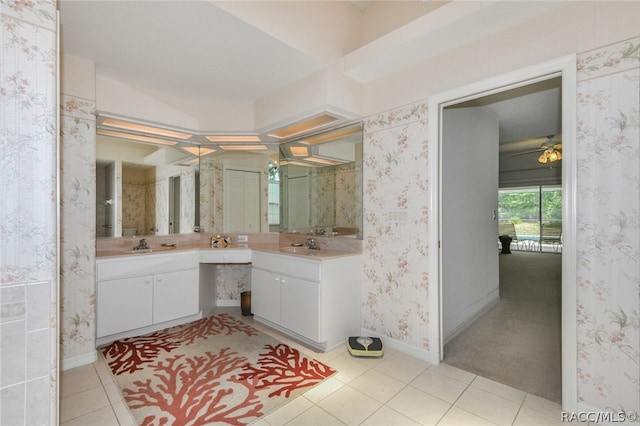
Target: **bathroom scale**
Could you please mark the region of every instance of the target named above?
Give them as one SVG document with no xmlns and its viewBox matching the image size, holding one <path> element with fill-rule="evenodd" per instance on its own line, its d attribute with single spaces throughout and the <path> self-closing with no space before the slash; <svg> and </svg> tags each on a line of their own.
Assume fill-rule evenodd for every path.
<svg viewBox="0 0 640 426">
<path fill-rule="evenodd" d="M 376 337 L 349 337 L 348 342 L 348 350 L 352 356 L 367 357 L 381 357 L 383 354 L 383 345 L 381 339 Z"/>
</svg>

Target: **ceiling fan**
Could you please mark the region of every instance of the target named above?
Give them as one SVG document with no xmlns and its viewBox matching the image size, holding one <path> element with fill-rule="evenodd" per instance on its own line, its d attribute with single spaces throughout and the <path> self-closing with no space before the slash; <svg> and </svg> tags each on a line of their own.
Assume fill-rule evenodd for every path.
<svg viewBox="0 0 640 426">
<path fill-rule="evenodd" d="M 562 159 L 562 144 L 560 139 L 553 136 L 548 136 L 546 141 L 538 148 L 512 154 L 512 156 L 516 156 L 534 153 L 541 153 L 538 158 L 538 162 L 542 164 L 551 163 Z"/>
</svg>

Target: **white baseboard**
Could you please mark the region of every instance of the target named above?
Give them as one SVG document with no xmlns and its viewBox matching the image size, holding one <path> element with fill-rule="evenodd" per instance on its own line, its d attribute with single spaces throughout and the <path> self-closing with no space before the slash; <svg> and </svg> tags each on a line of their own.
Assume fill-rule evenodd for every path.
<svg viewBox="0 0 640 426">
<path fill-rule="evenodd" d="M 61 370 L 63 371 L 77 367 L 85 365 L 94 363 L 97 359 L 97 351 L 93 349 L 93 351 L 83 354 L 67 358 L 61 360 Z"/>
<path fill-rule="evenodd" d="M 377 337 L 382 340 L 384 348 L 390 348 L 422 360 L 431 362 L 431 354 L 429 350 L 421 349 L 393 338 L 369 330 L 363 329 L 361 331 L 361 336 L 373 337 Z"/>
<path fill-rule="evenodd" d="M 240 300 L 236 300 L 228 299 L 226 300 L 217 300 L 216 305 L 218 307 L 241 307 Z"/>
<path fill-rule="evenodd" d="M 473 323 L 485 314 L 499 302 L 500 298 L 497 289 L 484 300 L 478 303 L 481 307 L 477 312 L 468 318 L 465 319 L 446 335 L 443 336 L 443 344 L 445 345 L 449 342 Z"/>
</svg>

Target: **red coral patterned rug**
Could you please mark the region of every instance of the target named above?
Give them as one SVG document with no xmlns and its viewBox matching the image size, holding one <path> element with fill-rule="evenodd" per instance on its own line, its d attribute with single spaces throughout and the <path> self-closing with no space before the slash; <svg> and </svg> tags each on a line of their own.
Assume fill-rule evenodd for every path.
<svg viewBox="0 0 640 426">
<path fill-rule="evenodd" d="M 125 400 L 140 425 L 197 425 L 218 424 L 241 425 L 247 424 L 266 414 L 334 374 L 335 370 L 322 363 L 304 356 L 297 350 L 279 342 L 228 314 L 219 314 L 190 323 L 138 337 L 118 340 L 100 349 L 112 372 Z"/>
</svg>

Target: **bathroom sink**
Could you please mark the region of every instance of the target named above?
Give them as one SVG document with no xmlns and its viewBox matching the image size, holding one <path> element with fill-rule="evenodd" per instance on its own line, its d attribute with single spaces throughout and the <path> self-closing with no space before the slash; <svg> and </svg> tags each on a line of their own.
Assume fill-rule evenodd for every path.
<svg viewBox="0 0 640 426">
<path fill-rule="evenodd" d="M 150 249 L 135 249 L 131 250 L 131 253 L 136 254 L 152 253 L 152 249 L 148 248 Z"/>
<path fill-rule="evenodd" d="M 308 247 L 305 247 L 285 246 L 279 248 L 280 253 L 281 252 L 288 253 L 302 254 L 306 254 L 310 251 Z"/>
<path fill-rule="evenodd" d="M 156 252 L 163 252 L 176 249 L 176 245 L 161 245 L 161 246 L 153 248 L 139 249 L 133 249 L 132 248 L 131 253 L 136 254 L 142 254 Z"/>
</svg>

